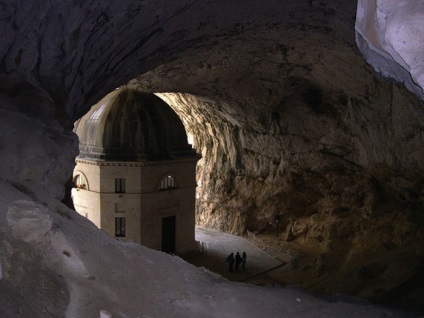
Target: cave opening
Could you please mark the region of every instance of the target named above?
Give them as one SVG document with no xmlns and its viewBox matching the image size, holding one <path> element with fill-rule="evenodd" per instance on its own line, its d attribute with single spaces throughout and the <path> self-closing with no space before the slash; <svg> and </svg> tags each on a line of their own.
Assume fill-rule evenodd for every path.
<svg viewBox="0 0 424 318">
<path fill-rule="evenodd" d="M 94 316 L 100 305 L 116 300 L 115 312 L 131 312 L 128 316 L 136 316 L 145 303 L 127 302 L 127 284 L 155 305 L 146 316 L 169 305 L 168 314 L 186 300 L 178 296 L 191 292 L 186 280 L 168 289 L 159 278 L 147 291 L 131 281 L 142 270 L 146 278 L 155 275 L 153 256 L 146 250 L 141 258 L 130 248 L 123 253 L 98 231 L 84 231 L 90 227 L 54 200 L 62 198 L 62 186 L 72 168 L 76 142 L 67 125 L 72 118 L 105 92 L 142 73 L 134 82 L 145 92 L 164 94 L 182 107 L 194 142 L 202 151 L 202 165 L 197 168 L 197 223 L 226 232 L 246 236 L 276 255 L 283 252 L 290 256 L 286 265 L 266 278 L 284 285 L 295 284 L 307 289 L 327 293 L 337 292 L 410 308 L 423 308 L 424 236 L 423 128 L 424 124 L 422 80 L 422 10 L 417 1 L 345 1 L 287 1 L 286 5 L 272 1 L 262 1 L 260 10 L 253 0 L 238 8 L 231 2 L 173 2 L 158 8 L 156 2 L 124 2 L 68 2 L 53 7 L 47 2 L 27 7 L 17 1 L 4 6 L 4 39 L 1 54 L 1 134 L 0 139 L 2 203 L 0 286 L 16 310 L 31 311 L 21 303 L 44 313 L 46 309 L 32 299 L 55 299 L 55 316 L 62 316 L 67 308 L 73 313 L 85 306 L 91 312 L 79 316 Z M 128 273 L 103 271 L 104 264 L 111 264 L 115 258 L 129 267 Z M 129 185 L 118 176 L 111 182 L 114 194 L 125 196 Z M 155 296 L 165 290 L 180 293 L 169 302 L 156 299 L 150 291 L 157 287 Z M 90 297 L 70 297 L 83 284 L 90 285 Z M 198 276 L 185 267 L 174 277 Z M 278 239 L 270 222 L 280 215 Z M 124 233 L 124 219 L 118 219 L 118 235 Z M 117 130 L 115 141 L 125 137 L 127 130 Z M 220 296 L 208 289 L 206 302 Z M 113 210 L 118 214 L 126 209 L 117 203 Z M 173 207 L 170 201 L 162 200 L 164 210 Z M 160 138 L 150 145 L 154 149 L 164 141 Z M 107 248 L 99 249 L 97 242 L 108 242 Z M 173 171 L 164 171 L 161 177 L 174 176 Z M 151 159 L 162 158 L 166 153 L 155 153 Z M 44 286 L 36 292 L 32 286 Z"/>
</svg>

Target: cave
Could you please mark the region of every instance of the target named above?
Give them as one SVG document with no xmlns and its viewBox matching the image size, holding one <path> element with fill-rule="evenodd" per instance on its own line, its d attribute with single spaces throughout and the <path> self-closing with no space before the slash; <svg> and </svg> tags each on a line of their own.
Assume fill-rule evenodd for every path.
<svg viewBox="0 0 424 318">
<path fill-rule="evenodd" d="M 291 317 L 343 316 L 342 305 L 357 316 L 372 317 L 386 310 L 369 303 L 410 310 L 424 310 L 424 66 L 423 62 L 424 8 L 420 0 L 334 0 L 299 0 L 232 1 L 107 1 L 28 2 L 2 1 L 0 65 L 0 161 L 0 217 L 0 311 L 6 317 L 88 317 L 102 315 L 106 317 L 188 317 L 197 315 L 238 317 L 277 316 Z M 112 239 L 62 203 L 78 152 L 78 138 L 72 131 L 74 123 L 96 103 L 119 86 L 159 96 L 177 112 L 201 157 L 197 167 L 196 224 L 247 237 L 276 255 L 287 252 L 293 259 L 285 269 L 263 277 L 277 285 L 293 285 L 318 295 L 344 294 L 370 302 L 359 305 L 341 300 L 317 303 L 306 292 L 289 302 L 288 288 L 234 285 L 202 269 L 192 267 L 179 258 Z M 135 300 L 129 297 L 128 290 L 139 297 Z M 277 217 L 280 234 L 276 239 Z"/>
</svg>

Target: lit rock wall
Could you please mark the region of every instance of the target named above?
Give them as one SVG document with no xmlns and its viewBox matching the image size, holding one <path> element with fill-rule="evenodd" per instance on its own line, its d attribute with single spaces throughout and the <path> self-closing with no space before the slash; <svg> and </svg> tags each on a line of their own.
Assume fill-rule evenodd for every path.
<svg viewBox="0 0 424 318">
<path fill-rule="evenodd" d="M 146 90 L 160 92 L 188 92 L 192 94 L 163 93 L 159 95 L 179 113 L 194 141 L 194 146 L 202 155 L 198 170 L 198 223 L 237 233 L 262 230 L 272 223 L 275 214 L 282 214 L 285 227 L 301 218 L 324 215 L 330 218 L 349 215 L 363 221 L 371 215 L 382 213 L 384 202 L 389 198 L 401 206 L 400 211 L 413 207 L 419 210 L 423 208 L 422 188 L 423 184 L 423 112 L 422 103 L 405 89 L 394 83 L 377 79 L 350 42 L 342 43 L 330 31 L 308 31 L 308 45 L 313 44 L 314 50 L 309 50 L 303 39 L 303 33 L 273 25 L 269 27 L 234 36 L 231 42 L 219 41 L 212 47 L 190 49 L 176 61 L 166 64 L 142 76 L 130 85 Z"/>
<path fill-rule="evenodd" d="M 378 92 L 379 104 L 387 103 L 391 105 L 384 114 L 375 104 L 372 108 L 366 100 L 351 96 L 327 93 L 326 107 L 331 107 L 336 114 L 325 111 L 317 112 L 298 95 L 286 101 L 289 106 L 281 107 L 270 122 L 268 133 L 256 131 L 250 124 L 252 117 L 228 120 L 231 116 L 225 103 L 205 101 L 201 98 L 178 94 L 164 94 L 163 97 L 188 121 L 187 128 L 194 138 L 195 147 L 203 154 L 197 172 L 198 185 L 197 223 L 241 234 L 247 232 L 265 229 L 277 214 L 281 214 L 285 227 L 291 221 L 320 217 L 328 218 L 349 217 L 360 223 L 371 217 L 385 212 L 390 206 L 402 213 L 408 210 L 413 213 L 422 209 L 422 179 L 423 167 L 420 159 L 422 155 L 422 133 L 418 131 L 424 120 L 415 117 L 421 110 L 414 97 L 404 97 L 405 90 L 391 84 L 386 84 Z M 209 113 L 211 108 L 221 108 L 221 115 Z M 397 137 L 399 141 L 389 140 L 386 135 Z"/>
<path fill-rule="evenodd" d="M 215 37 L 212 44 L 187 49 L 172 60 L 132 81 L 130 86 L 158 94 L 177 111 L 193 139 L 194 147 L 203 155 L 198 167 L 197 224 L 238 234 L 253 233 L 275 233 L 275 215 L 281 215 L 280 229 L 283 235 L 306 249 L 316 251 L 320 256 L 303 267 L 294 269 L 288 276 L 297 277 L 304 286 L 331 291 L 337 290 L 376 300 L 410 301 L 422 297 L 413 292 L 417 287 L 401 289 L 412 281 L 419 281 L 423 266 L 418 260 L 424 255 L 424 165 L 422 159 L 424 155 L 424 110 L 419 90 L 415 89 L 416 96 L 396 81 L 376 75 L 355 46 L 353 29 L 355 20 L 343 20 L 327 6 L 318 11 L 332 21 L 324 26 L 315 20 L 291 25 L 275 23 L 241 31 L 230 36 Z M 371 268 L 374 274 L 364 279 L 356 275 Z M 407 71 L 394 62 L 396 75 Z M 389 282 L 384 286 L 378 285 L 378 278 Z M 393 274 L 400 268 L 404 268 L 403 275 Z"/>
</svg>

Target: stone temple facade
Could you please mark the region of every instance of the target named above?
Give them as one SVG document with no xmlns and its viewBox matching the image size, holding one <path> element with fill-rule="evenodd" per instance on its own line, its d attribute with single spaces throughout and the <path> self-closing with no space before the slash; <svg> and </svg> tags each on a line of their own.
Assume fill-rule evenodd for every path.
<svg viewBox="0 0 424 318">
<path fill-rule="evenodd" d="M 79 145 L 80 153 L 76 160 L 73 178 L 75 187 L 72 191 L 73 202 L 76 210 L 110 235 L 122 240 L 131 240 L 151 248 L 170 253 L 184 254 L 194 249 L 196 169 L 196 164 L 199 158 L 194 149 L 188 144 L 185 129 L 179 118 L 167 104 L 154 95 L 127 89 L 118 89 L 106 96 L 75 124 L 75 131 L 79 137 Z"/>
</svg>

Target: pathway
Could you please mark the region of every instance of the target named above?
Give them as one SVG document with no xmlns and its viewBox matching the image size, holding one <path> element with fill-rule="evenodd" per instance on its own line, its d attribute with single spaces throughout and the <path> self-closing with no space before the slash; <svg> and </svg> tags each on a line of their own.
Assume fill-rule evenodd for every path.
<svg viewBox="0 0 424 318">
<path fill-rule="evenodd" d="M 249 278 L 274 268 L 285 265 L 281 261 L 277 260 L 245 238 L 240 237 L 224 233 L 216 230 L 196 227 L 195 236 L 201 247 L 202 252 L 190 256 L 184 257 L 186 261 L 196 266 L 201 266 L 219 274 L 228 279 L 234 281 L 244 281 Z M 228 269 L 228 263 L 225 262 L 226 257 L 233 251 L 234 255 L 239 252 L 241 256 L 244 250 L 247 255 L 247 260 L 244 272 L 241 268 L 236 272 L 230 273 Z"/>
</svg>

